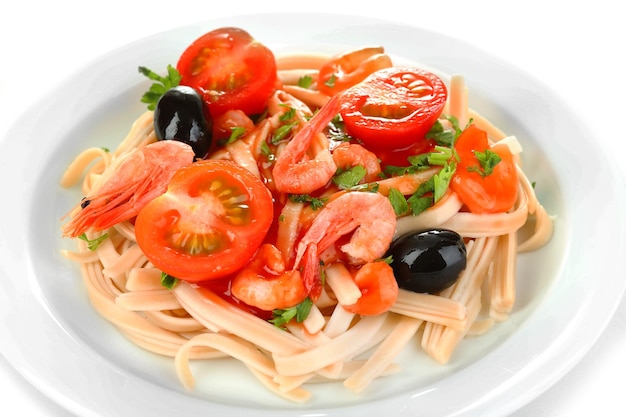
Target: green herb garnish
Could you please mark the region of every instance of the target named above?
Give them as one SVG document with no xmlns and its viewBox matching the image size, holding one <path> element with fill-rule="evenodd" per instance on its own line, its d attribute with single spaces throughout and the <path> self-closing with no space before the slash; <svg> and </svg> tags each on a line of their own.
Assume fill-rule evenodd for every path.
<svg viewBox="0 0 626 417">
<path fill-rule="evenodd" d="M 293 202 L 297 202 L 301 203 L 310 204 L 312 209 L 315 210 L 322 208 L 324 206 L 326 199 L 315 197 L 305 194 L 292 194 L 288 197 Z"/>
<path fill-rule="evenodd" d="M 172 289 L 177 284 L 179 280 L 176 278 L 164 272 L 161 272 L 161 276 L 160 281 L 161 281 L 161 285 L 167 288 L 168 289 Z"/>
<path fill-rule="evenodd" d="M 476 172 L 483 177 L 490 175 L 497 164 L 501 161 L 501 157 L 496 153 L 489 149 L 486 149 L 484 152 L 474 151 L 474 155 L 475 155 L 478 161 L 480 166 L 473 166 L 467 167 L 467 170 L 471 172 Z"/>
<path fill-rule="evenodd" d="M 86 242 L 89 250 L 93 251 L 97 250 L 97 249 L 102 242 L 108 238 L 108 234 L 106 233 L 98 237 L 93 239 L 89 239 L 86 234 L 87 233 L 84 233 L 77 237 Z"/>
<path fill-rule="evenodd" d="M 300 323 L 304 321 L 308 316 L 310 312 L 313 302 L 307 297 L 304 301 L 293 307 L 286 309 L 279 309 L 273 310 L 273 318 L 268 321 L 273 324 L 277 327 L 282 328 L 290 321 L 295 318 L 296 322 Z"/>
<path fill-rule="evenodd" d="M 309 75 L 304 75 L 298 79 L 298 83 L 296 84 L 300 87 L 309 89 L 308 88 L 313 84 L 313 78 Z"/>
<path fill-rule="evenodd" d="M 400 191 L 395 188 L 390 188 L 388 198 L 397 216 L 401 216 L 405 214 L 409 211 L 409 206 L 405 197 Z"/>
<path fill-rule="evenodd" d="M 332 180 L 339 188 L 344 190 L 353 188 L 359 184 L 364 178 L 367 173 L 367 171 L 365 167 L 361 165 L 356 165 L 348 169 L 342 170 L 333 176 Z"/>
<path fill-rule="evenodd" d="M 146 93 L 145 92 L 140 101 L 148 104 L 148 110 L 155 110 L 157 103 L 161 96 L 170 89 L 179 85 L 182 78 L 177 69 L 170 65 L 167 65 L 167 76 L 162 76 L 147 68 L 142 66 L 138 67 L 139 72 L 155 82 Z"/>
</svg>

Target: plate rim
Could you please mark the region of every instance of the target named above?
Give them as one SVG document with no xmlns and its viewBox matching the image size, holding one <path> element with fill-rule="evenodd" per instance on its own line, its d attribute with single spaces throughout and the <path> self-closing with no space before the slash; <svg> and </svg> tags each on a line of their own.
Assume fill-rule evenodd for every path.
<svg viewBox="0 0 626 417">
<path fill-rule="evenodd" d="M 0 343 L 0 349 L 7 359 L 11 358 L 10 363 L 21 361 L 16 369 L 40 390 L 66 408 L 77 411 L 82 414 L 99 413 L 98 411 L 91 410 L 84 404 L 80 404 L 66 395 L 60 395 L 50 384 L 43 381 L 42 375 L 38 375 L 36 369 L 29 369 L 27 358 L 22 357 L 14 350 L 5 343 Z M 185 28 L 190 29 L 199 27 L 205 24 L 216 24 L 220 22 L 261 19 L 268 19 L 272 16 L 284 18 L 286 14 L 305 15 L 301 13 L 284 13 L 253 14 L 207 20 L 187 25 L 162 32 L 131 42 L 125 46 L 106 53 L 86 64 L 83 68 L 77 69 L 77 74 L 105 59 L 119 55 L 126 48 L 132 48 L 137 45 L 169 34 L 178 33 Z M 579 345 L 575 355 L 571 355 L 568 363 L 562 364 L 560 368 L 553 370 L 553 378 L 544 379 L 543 389 L 528 394 L 513 407 L 521 406 L 538 395 L 558 380 L 588 351 L 598 338 L 608 323 L 608 320 L 596 330 L 590 331 L 594 336 L 585 343 Z M 14 287 L 9 287 L 10 283 L 2 283 L 2 288 L 9 290 L 13 288 L 20 297 L 15 297 L 30 307 L 37 309 L 38 319 L 43 323 L 54 325 L 54 317 L 51 317 L 46 301 L 41 295 L 36 293 L 37 284 L 31 281 L 28 288 L 33 290 L 33 294 L 26 294 L 24 288 L 18 289 Z M 355 21 L 371 25 L 386 23 L 400 27 L 404 30 L 410 30 L 427 34 L 437 37 L 445 37 L 446 35 L 432 32 L 417 27 L 386 20 L 364 17 L 352 17 Z M 620 301 L 626 284 L 622 284 L 621 288 L 616 287 L 617 292 L 613 303 L 609 303 L 604 307 L 611 317 Z M 602 156 L 609 162 L 605 169 L 612 172 L 612 177 L 621 184 L 625 183 L 606 154 Z M 315 20 L 332 16 L 336 17 L 343 15 L 320 13 L 306 14 L 307 19 Z M 76 349 L 76 352 L 81 352 L 81 347 L 79 341 L 71 339 L 71 335 L 65 335 L 68 339 L 68 348 Z M 59 88 L 68 82 L 63 80 L 58 87 L 52 89 L 46 97 L 42 98 L 39 103 L 50 99 Z M 24 261 L 26 258 L 14 249 L 11 253 L 15 262 Z M 2 149 L 16 150 L 14 146 L 6 145 L 9 141 L 3 140 L 0 145 Z M 624 195 L 618 195 L 614 198 L 620 200 L 615 203 L 624 205 Z M 12 327 L 3 320 L 1 328 L 8 329 Z M 1 247 L 8 249 L 8 243 L 3 238 Z M 568 113 L 572 111 L 563 103 L 559 103 Z M 1 266 L 2 275 L 11 276 Z M 28 197 L 22 195 L 21 201 L 29 202 Z M 324 412 L 332 414 L 333 410 L 324 410 Z M 7 132 L 13 132 L 16 128 L 12 127 Z M 294 410 L 287 410 L 292 416 Z M 448 38 L 458 43 L 462 41 Z M 533 79 L 536 84 L 542 84 L 538 81 Z M 258 409 L 253 415 L 259 415 Z M 272 415 L 277 415 L 275 411 L 271 411 Z M 622 222 L 622 231 L 625 228 Z M 532 79 L 532 77 L 526 75 L 527 78 Z M 623 240 L 620 247 L 624 246 Z M 25 241 L 20 247 L 24 247 Z M 496 56 L 491 58 L 497 60 Z M 506 409 L 502 407 L 499 411 Z M 524 73 L 516 69 L 520 73 Z"/>
</svg>

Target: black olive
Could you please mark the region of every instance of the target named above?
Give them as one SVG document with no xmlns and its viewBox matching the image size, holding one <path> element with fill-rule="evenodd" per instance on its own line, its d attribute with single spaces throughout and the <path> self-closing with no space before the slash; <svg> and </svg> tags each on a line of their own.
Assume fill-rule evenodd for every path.
<svg viewBox="0 0 626 417">
<path fill-rule="evenodd" d="M 414 292 L 435 294 L 453 285 L 466 267 L 466 247 L 460 235 L 454 231 L 443 229 L 434 229 L 408 233 L 396 239 L 391 245 L 386 256 L 392 256 L 392 267 L 399 287 Z"/>
<path fill-rule="evenodd" d="M 211 120 L 207 119 L 203 100 L 195 89 L 187 86 L 177 86 L 164 93 L 157 103 L 154 114 L 154 120 L 155 134 L 159 140 L 177 140 L 190 145 L 193 149 L 196 157 L 203 158 L 207 155 L 211 142 Z"/>
</svg>

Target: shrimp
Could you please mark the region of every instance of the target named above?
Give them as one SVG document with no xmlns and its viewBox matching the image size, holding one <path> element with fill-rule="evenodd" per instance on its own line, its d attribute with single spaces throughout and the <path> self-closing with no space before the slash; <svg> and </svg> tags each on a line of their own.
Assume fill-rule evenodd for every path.
<svg viewBox="0 0 626 417">
<path fill-rule="evenodd" d="M 307 157 L 306 153 L 314 137 L 322 131 L 339 111 L 341 104 L 341 96 L 337 95 L 330 99 L 288 143 L 278 156 L 272 172 L 277 190 L 282 193 L 301 194 L 308 194 L 326 185 L 337 170 L 328 146 L 326 146 L 311 159 Z"/>
<path fill-rule="evenodd" d="M 165 192 L 172 176 L 179 169 L 192 163 L 194 159 L 194 152 L 190 146 L 181 142 L 173 140 L 164 140 L 149 144 L 143 147 L 133 149 L 114 160 L 100 179 L 99 186 L 93 194 L 87 196 L 64 217 L 70 217 L 69 221 L 62 226 L 64 237 L 77 237 L 89 229 L 98 230 L 104 230 L 122 221 L 130 219 L 138 214 L 139 210 L 145 206 L 151 200 Z"/>
<path fill-rule="evenodd" d="M 333 150 L 332 154 L 334 162 L 338 168 L 343 168 L 345 169 L 359 165 L 363 166 L 366 170 L 366 174 L 364 178 L 364 182 L 372 182 L 377 180 L 381 171 L 380 163 L 376 154 L 368 150 L 364 147 L 358 144 L 343 142 Z"/>
<path fill-rule="evenodd" d="M 238 299 L 249 305 L 265 311 L 271 311 L 275 309 L 284 309 L 295 306 L 304 300 L 307 295 L 300 272 L 296 270 L 286 270 L 286 264 L 280 251 L 273 244 L 266 243 L 261 245 L 248 265 L 239 272 L 231 282 L 231 292 Z"/>
<path fill-rule="evenodd" d="M 343 236 L 353 232 L 349 242 L 342 245 L 339 249 L 348 257 L 348 261 L 354 265 L 369 263 L 383 256 L 388 249 L 394 235 L 396 227 L 396 216 L 390 201 L 384 196 L 378 193 L 362 192 L 349 192 L 342 195 L 328 203 L 315 218 L 311 225 L 297 245 L 294 269 L 298 269 L 303 262 L 303 282 L 314 298 L 319 290 L 319 266 L 321 257 L 326 250 L 333 251 L 335 243 Z"/>
<path fill-rule="evenodd" d="M 318 89 L 322 92 L 331 96 L 345 90 L 362 81 L 368 76 L 378 70 L 392 66 L 392 60 L 385 52 L 383 47 L 377 46 L 369 46 L 340 54 L 332 57 L 320 67 L 318 85 Z M 332 87 L 327 81 L 332 78 L 333 80 Z"/>
</svg>

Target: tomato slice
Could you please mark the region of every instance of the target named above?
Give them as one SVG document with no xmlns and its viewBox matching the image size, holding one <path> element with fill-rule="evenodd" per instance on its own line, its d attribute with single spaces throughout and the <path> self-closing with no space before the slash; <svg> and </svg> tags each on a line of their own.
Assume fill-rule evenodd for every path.
<svg viewBox="0 0 626 417">
<path fill-rule="evenodd" d="M 457 194 L 470 211 L 474 213 L 492 213 L 505 212 L 511 209 L 517 200 L 518 190 L 518 178 L 516 166 L 512 153 L 506 145 L 496 145 L 490 148 L 487 132 L 472 124 L 465 129 L 456 141 L 455 148 L 459 159 L 455 173 L 451 181 L 450 186 Z M 484 153 L 489 150 L 497 155 L 500 160 L 491 171 L 485 171 L 476 153 Z"/>
<path fill-rule="evenodd" d="M 177 69 L 181 75 L 181 84 L 192 87 L 200 92 L 208 106 L 212 116 L 216 116 L 229 110 L 238 109 L 249 115 L 261 113 L 264 109 L 268 99 L 275 89 L 277 78 L 275 57 L 270 49 L 258 42 L 247 32 L 238 28 L 226 27 L 211 31 L 200 37 L 187 47 L 178 60 Z"/>
<path fill-rule="evenodd" d="M 360 83 L 344 92 L 344 105 L 340 113 L 345 123 L 347 133 L 360 140 L 370 149 L 391 151 L 413 147 L 428 148 L 428 140 L 424 137 L 442 113 L 447 97 L 447 89 L 444 83 L 437 75 L 423 69 L 408 67 L 392 67 L 377 71 Z"/>
<path fill-rule="evenodd" d="M 262 181 L 245 169 L 230 161 L 222 160 L 204 160 L 192 164 L 177 171 L 170 182 L 166 192 L 149 203 L 139 212 L 135 224 L 136 241 L 147 258 L 158 268 L 171 276 L 190 282 L 213 280 L 229 275 L 246 265 L 265 238 L 273 219 L 273 202 L 271 194 Z"/>
</svg>

